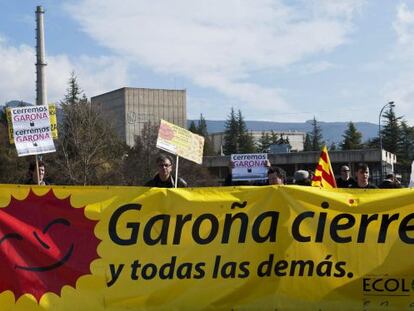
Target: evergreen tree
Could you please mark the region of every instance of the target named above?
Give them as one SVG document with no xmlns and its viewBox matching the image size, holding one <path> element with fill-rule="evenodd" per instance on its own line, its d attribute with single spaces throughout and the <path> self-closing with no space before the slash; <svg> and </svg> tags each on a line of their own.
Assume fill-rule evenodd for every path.
<svg viewBox="0 0 414 311">
<path fill-rule="evenodd" d="M 238 153 L 238 145 L 239 129 L 239 125 L 233 108 L 231 108 L 231 111 L 225 123 L 224 141 L 223 150 L 226 155 L 228 155 Z"/>
<path fill-rule="evenodd" d="M 241 134 L 239 137 L 239 153 L 254 153 L 258 150 L 257 149 L 255 145 L 253 137 L 251 133 L 247 132 L 248 133 Z"/>
<path fill-rule="evenodd" d="M 382 140 L 382 145 L 384 149 L 392 153 L 397 154 L 399 145 L 400 135 L 400 126 L 399 124 L 402 117 L 396 117 L 393 107 L 390 107 L 390 109 L 384 113 L 383 117 L 385 120 L 385 124 L 381 130 Z"/>
<path fill-rule="evenodd" d="M 72 70 L 68 83 L 68 88 L 66 89 L 66 93 L 64 97 L 64 99 L 62 103 L 67 104 L 76 104 L 80 102 L 81 102 L 81 100 L 85 101 L 86 100 L 86 96 L 83 91 L 80 87 L 77 81 L 77 78 L 74 72 Z"/>
<path fill-rule="evenodd" d="M 353 122 L 348 122 L 348 127 L 345 132 L 343 136 L 343 141 L 341 145 L 342 150 L 346 150 L 361 149 L 362 147 L 361 138 L 362 140 L 362 135 L 356 128 Z"/>
<path fill-rule="evenodd" d="M 277 144 L 279 139 L 277 134 L 272 130 L 271 129 L 270 140 L 270 144 Z"/>
<path fill-rule="evenodd" d="M 71 124 L 80 124 L 82 118 L 81 114 L 76 111 L 78 109 L 82 109 L 83 106 L 87 105 L 86 95 L 84 94 L 77 81 L 77 77 L 73 71 L 68 81 L 68 87 L 64 96 L 64 99 L 60 102 L 64 117 L 63 124 L 60 124 L 60 131 L 62 134 L 67 133 L 72 130 Z"/>
<path fill-rule="evenodd" d="M 231 111 L 225 124 L 224 143 L 223 149 L 225 154 L 244 153 L 252 153 L 256 152 L 257 148 L 256 148 L 252 134 L 248 132 L 246 124 L 242 115 L 241 110 L 239 110 L 237 116 L 236 115 L 233 108 L 231 108 Z"/>
<path fill-rule="evenodd" d="M 198 123 L 197 130 L 198 134 L 204 137 L 208 136 L 207 124 L 205 118 L 204 119 L 203 114 L 200 114 L 200 118 Z"/>
<path fill-rule="evenodd" d="M 315 117 L 314 117 L 312 121 L 312 129 L 310 133 L 309 134 L 311 142 L 311 150 L 314 151 L 320 151 L 322 148 L 324 143 L 323 140 L 322 131 Z"/>
<path fill-rule="evenodd" d="M 410 166 L 414 158 L 414 127 L 412 127 L 408 126 L 407 122 L 403 120 L 400 125 L 400 133 L 399 146 L 397 156 L 398 162 L 402 164 L 403 165 Z"/>
<path fill-rule="evenodd" d="M 252 153 L 256 152 L 256 149 L 252 135 L 248 132 L 246 124 L 242 115 L 241 110 L 239 110 L 238 113 L 237 117 L 238 129 L 238 152 L 241 153 Z"/>
<path fill-rule="evenodd" d="M 214 155 L 214 147 L 209 136 L 206 121 L 202 114 L 200 114 L 200 119 L 195 133 L 196 133 L 204 137 L 204 142 L 203 155 L 205 156 Z"/>
<path fill-rule="evenodd" d="M 191 122 L 188 130 L 192 132 L 193 133 L 198 134 L 198 131 L 194 121 L 192 120 Z"/>
<path fill-rule="evenodd" d="M 267 152 L 271 144 L 270 137 L 269 133 L 262 132 L 261 136 L 258 142 L 258 152 Z"/>
<path fill-rule="evenodd" d="M 314 150 L 312 148 L 312 144 L 311 137 L 309 133 L 306 133 L 304 144 L 304 151 L 310 151 Z"/>
<path fill-rule="evenodd" d="M 367 149 L 378 149 L 379 147 L 379 138 L 377 137 L 373 137 L 364 142 L 364 145 L 363 143 L 362 148 Z"/>
</svg>

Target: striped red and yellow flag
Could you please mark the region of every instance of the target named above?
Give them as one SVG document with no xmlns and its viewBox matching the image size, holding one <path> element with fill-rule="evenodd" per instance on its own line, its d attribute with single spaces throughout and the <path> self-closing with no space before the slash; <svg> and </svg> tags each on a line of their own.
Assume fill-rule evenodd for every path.
<svg viewBox="0 0 414 311">
<path fill-rule="evenodd" d="M 322 187 L 329 188 L 337 188 L 335 177 L 332 168 L 331 163 L 326 145 L 322 149 L 319 161 L 312 179 L 312 186 Z"/>
</svg>

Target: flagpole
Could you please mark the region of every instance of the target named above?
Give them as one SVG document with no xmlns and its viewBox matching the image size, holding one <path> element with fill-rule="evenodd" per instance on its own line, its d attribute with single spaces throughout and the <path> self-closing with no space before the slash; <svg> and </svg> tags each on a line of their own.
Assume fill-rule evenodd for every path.
<svg viewBox="0 0 414 311">
<path fill-rule="evenodd" d="M 175 181 L 175 186 L 173 187 L 177 188 L 178 182 L 178 171 L 179 161 L 179 157 L 180 156 L 176 155 L 176 167 L 175 178 L 176 176 Z"/>
<path fill-rule="evenodd" d="M 39 164 L 38 155 L 36 154 L 35 156 L 36 168 L 37 184 L 40 185 L 39 170 Z"/>
<path fill-rule="evenodd" d="M 329 160 L 329 164 L 330 172 L 332 172 L 333 176 L 333 181 L 332 179 L 334 187 L 335 188 L 337 188 L 336 180 L 335 177 L 331 162 L 328 152 L 326 145 L 325 147 L 327 152 L 327 156 Z"/>
</svg>

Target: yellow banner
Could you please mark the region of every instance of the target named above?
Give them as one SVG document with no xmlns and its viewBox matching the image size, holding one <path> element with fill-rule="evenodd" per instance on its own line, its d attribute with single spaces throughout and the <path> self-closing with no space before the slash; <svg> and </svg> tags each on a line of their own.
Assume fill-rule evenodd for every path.
<svg viewBox="0 0 414 311">
<path fill-rule="evenodd" d="M 0 310 L 281 310 L 410 310 L 414 308 L 414 270 L 413 266 L 414 220 L 414 194 L 411 189 L 384 190 L 332 189 L 292 186 L 234 187 L 186 189 L 166 189 L 127 187 L 60 187 L 0 185 Z"/>
<path fill-rule="evenodd" d="M 56 110 L 57 112 L 56 104 L 49 104 L 49 112 L 51 128 L 52 138 L 54 139 L 58 139 L 58 134 L 57 121 Z M 8 127 L 9 138 L 9 142 L 10 144 L 14 144 L 13 128 L 11 116 L 11 110 L 8 108 L 6 108 L 6 112 Z"/>
</svg>

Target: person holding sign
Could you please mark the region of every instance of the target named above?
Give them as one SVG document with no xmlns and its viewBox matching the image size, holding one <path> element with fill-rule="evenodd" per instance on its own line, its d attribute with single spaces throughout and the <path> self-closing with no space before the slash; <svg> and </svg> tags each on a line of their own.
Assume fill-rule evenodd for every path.
<svg viewBox="0 0 414 311">
<path fill-rule="evenodd" d="M 45 178 L 45 165 L 43 161 L 39 161 L 38 164 L 38 174 L 36 174 L 36 163 L 34 162 L 30 163 L 28 170 L 27 177 L 25 184 L 45 185 L 49 185 L 49 183 Z"/>
<path fill-rule="evenodd" d="M 158 168 L 158 173 L 150 180 L 144 185 L 148 187 L 169 188 L 174 188 L 175 180 L 172 174 L 173 165 L 172 164 L 172 158 L 167 155 L 160 155 L 156 161 Z M 177 187 L 183 188 L 188 186 L 184 179 L 178 177 L 178 183 Z"/>
<path fill-rule="evenodd" d="M 271 185 L 285 185 L 286 173 L 282 168 L 278 167 L 270 167 L 268 171 L 268 184 Z"/>
</svg>

